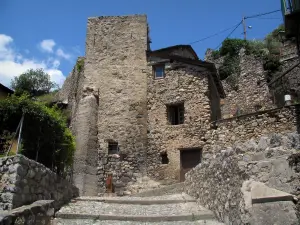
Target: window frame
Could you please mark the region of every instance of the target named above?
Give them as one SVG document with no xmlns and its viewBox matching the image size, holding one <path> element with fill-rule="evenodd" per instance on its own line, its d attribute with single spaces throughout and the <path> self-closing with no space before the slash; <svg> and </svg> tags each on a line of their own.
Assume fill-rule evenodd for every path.
<svg viewBox="0 0 300 225">
<path fill-rule="evenodd" d="M 110 140 L 108 142 L 108 155 L 119 154 L 119 146 L 118 142 Z M 116 149 L 114 148 L 116 145 Z"/>
<path fill-rule="evenodd" d="M 181 125 L 185 123 L 185 111 L 184 102 L 181 102 L 177 103 L 165 105 L 167 106 L 167 121 L 169 125 Z"/>
<path fill-rule="evenodd" d="M 164 79 L 165 77 L 165 64 L 157 64 L 152 66 L 153 75 L 154 79 L 159 79 L 157 80 L 161 79 Z M 162 68 L 162 72 L 163 73 L 162 75 L 164 76 L 159 76 L 159 77 L 157 76 L 156 69 L 159 69 L 157 68 Z"/>
</svg>

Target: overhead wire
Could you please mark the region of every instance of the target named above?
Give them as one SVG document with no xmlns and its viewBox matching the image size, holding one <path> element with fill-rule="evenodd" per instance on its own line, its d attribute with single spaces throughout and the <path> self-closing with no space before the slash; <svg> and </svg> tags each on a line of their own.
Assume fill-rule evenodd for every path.
<svg viewBox="0 0 300 225">
<path fill-rule="evenodd" d="M 266 15 L 272 14 L 278 12 L 282 11 L 280 10 L 274 10 L 274 11 L 263 13 L 257 14 L 250 16 L 245 17 L 245 19 L 247 19 L 259 17 Z"/>
<path fill-rule="evenodd" d="M 282 18 L 256 18 L 261 20 L 264 19 L 265 19 L 268 20 L 266 19 L 273 20 L 271 19 L 276 20 L 282 20 Z"/>
<path fill-rule="evenodd" d="M 231 36 L 231 35 L 242 23 L 242 21 L 240 21 L 232 31 L 228 34 L 224 40 Z M 216 49 L 217 49 L 222 45 L 223 41 L 215 48 Z"/>
<path fill-rule="evenodd" d="M 205 40 L 218 35 L 227 31 L 237 26 L 235 25 L 233 26 L 232 26 L 228 28 L 216 33 L 203 38 L 192 42 L 190 43 L 189 44 L 189 45 L 193 45 L 194 44 Z"/>
<path fill-rule="evenodd" d="M 195 41 L 189 43 L 189 45 L 192 45 L 200 42 L 211 38 L 216 36 L 229 30 L 233 28 L 235 28 L 228 34 L 230 35 L 227 35 L 225 39 L 226 39 L 231 36 L 231 35 L 243 22 L 244 21 L 240 21 L 239 23 L 229 28 L 227 28 L 214 34 L 208 36 Z M 269 12 L 256 14 L 251 16 L 244 17 L 244 19 L 250 19 L 254 18 L 263 19 L 281 19 L 279 18 L 257 18 L 263 16 L 279 12 L 282 10 L 274 10 Z M 217 49 L 219 48 L 223 41 L 215 48 Z"/>
</svg>

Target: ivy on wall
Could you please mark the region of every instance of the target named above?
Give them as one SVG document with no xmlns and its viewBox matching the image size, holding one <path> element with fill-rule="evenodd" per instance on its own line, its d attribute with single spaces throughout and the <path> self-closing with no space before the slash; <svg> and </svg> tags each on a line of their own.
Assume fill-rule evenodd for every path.
<svg viewBox="0 0 300 225">
<path fill-rule="evenodd" d="M 63 175 L 70 166 L 72 165 L 75 148 L 75 143 L 74 138 L 66 123 L 66 117 L 56 106 L 52 107 L 48 107 L 42 102 L 32 100 L 28 95 L 16 96 L 13 95 L 0 101 L 0 134 L 5 131 L 14 132 L 17 127 L 23 113 L 25 113 L 22 134 L 22 149 L 21 153 L 27 157 L 38 161 L 59 174 Z"/>
</svg>

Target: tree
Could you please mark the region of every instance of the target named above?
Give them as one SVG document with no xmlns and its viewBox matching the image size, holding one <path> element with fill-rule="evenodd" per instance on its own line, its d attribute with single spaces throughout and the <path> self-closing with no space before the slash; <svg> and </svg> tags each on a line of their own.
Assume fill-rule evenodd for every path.
<svg viewBox="0 0 300 225">
<path fill-rule="evenodd" d="M 32 96 L 38 96 L 49 93 L 51 89 L 59 87 L 56 83 L 52 82 L 51 82 L 49 74 L 45 73 L 43 69 L 29 69 L 18 77 L 15 77 L 11 82 L 11 86 L 15 91 L 17 95 L 21 95 L 22 94 L 27 93 Z"/>
<path fill-rule="evenodd" d="M 13 95 L 3 100 L 0 100 L 0 135 L 1 137 L 4 131 L 8 131 L 10 133 L 15 131 L 22 116 L 24 113 L 24 119 L 22 133 L 22 151 L 20 153 L 31 159 L 36 160 L 59 174 L 63 175 L 72 165 L 75 148 L 75 140 L 70 130 L 67 126 L 67 120 L 63 113 L 56 107 L 48 107 L 44 104 L 42 102 L 34 101 L 29 96 L 25 95 L 19 96 Z"/>
</svg>

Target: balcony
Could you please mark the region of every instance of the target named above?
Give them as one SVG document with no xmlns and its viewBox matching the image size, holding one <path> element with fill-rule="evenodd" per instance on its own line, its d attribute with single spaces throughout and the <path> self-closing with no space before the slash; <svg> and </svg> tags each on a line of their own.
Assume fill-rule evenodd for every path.
<svg viewBox="0 0 300 225">
<path fill-rule="evenodd" d="M 281 0 L 281 8 L 284 20 L 285 25 L 285 29 L 286 35 L 288 38 L 291 37 L 297 37 L 295 36 L 299 35 L 300 29 L 300 0 Z"/>
</svg>

